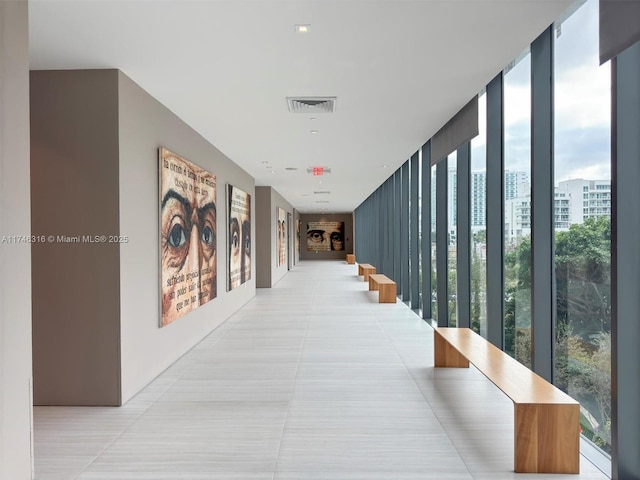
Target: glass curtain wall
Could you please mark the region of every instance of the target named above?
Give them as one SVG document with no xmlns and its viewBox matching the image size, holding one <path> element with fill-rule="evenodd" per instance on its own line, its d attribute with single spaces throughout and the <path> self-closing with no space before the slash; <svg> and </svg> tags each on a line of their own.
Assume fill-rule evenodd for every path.
<svg viewBox="0 0 640 480">
<path fill-rule="evenodd" d="M 581 427 L 585 437 L 606 452 L 611 452 L 612 411 L 611 382 L 612 355 L 611 350 L 611 213 L 612 205 L 611 160 L 611 68 L 608 62 L 599 66 L 598 24 L 599 0 L 583 0 L 554 26 L 553 53 L 553 129 L 554 192 L 550 191 L 554 230 L 554 276 L 547 279 L 555 289 L 553 318 L 555 337 L 553 357 L 555 384 L 581 403 Z M 532 192 L 540 194 L 545 185 L 531 185 L 531 144 L 540 139 L 531 139 L 531 54 L 525 51 L 503 73 L 503 137 L 504 265 L 494 256 L 495 264 L 486 264 L 487 210 L 487 137 L 487 94 L 479 95 L 479 134 L 471 143 L 471 328 L 483 335 L 492 327 L 487 318 L 487 275 L 504 268 L 504 350 L 527 366 L 531 366 L 531 315 L 532 277 L 531 206 Z M 446 275 L 449 297 L 440 300 L 448 306 L 449 326 L 457 325 L 456 275 L 457 271 L 456 153 L 446 159 L 448 197 L 436 206 L 436 167 L 418 172 L 419 177 L 431 173 L 430 207 L 432 220 L 417 235 L 431 250 L 431 262 L 424 274 L 431 275 L 431 291 L 421 298 L 421 308 L 431 304 L 432 322 L 438 322 L 437 275 Z M 358 258 L 363 262 L 374 253 L 367 234 L 375 230 L 380 211 L 374 195 L 356 210 L 356 239 Z M 446 215 L 447 259 L 437 272 L 436 212 Z M 390 178 L 380 201 L 387 202 L 390 211 L 396 211 L 398 174 Z M 400 238 L 389 242 L 389 261 L 396 270 L 401 268 L 397 253 Z M 535 292 L 538 299 L 549 291 Z M 407 231 L 402 231 L 405 239 L 411 234 Z M 401 237 L 398 228 L 392 234 Z"/>
<path fill-rule="evenodd" d="M 607 452 L 611 451 L 611 180 L 610 136 L 611 100 L 611 74 L 609 62 L 599 66 L 598 0 L 587 0 L 571 16 L 555 25 L 554 131 L 556 208 L 555 213 L 556 330 L 555 383 L 581 403 L 581 427 L 585 436 Z"/>
<path fill-rule="evenodd" d="M 447 206 L 447 226 L 448 230 L 447 235 L 448 240 L 447 244 L 448 260 L 447 264 L 448 306 L 449 326 L 453 327 L 457 326 L 457 226 L 457 210 L 456 206 L 457 194 L 457 152 L 455 151 L 447 157 L 447 187 L 448 191 Z"/>
<path fill-rule="evenodd" d="M 485 338 L 487 329 L 486 280 L 486 107 L 486 93 L 482 93 L 478 99 L 478 121 L 479 135 L 471 141 L 471 287 L 471 328 Z"/>
<path fill-rule="evenodd" d="M 526 366 L 531 367 L 531 187 L 530 182 L 531 166 L 531 57 L 528 51 L 520 55 L 504 72 L 504 230 L 505 238 L 504 267 L 504 350 Z"/>
</svg>

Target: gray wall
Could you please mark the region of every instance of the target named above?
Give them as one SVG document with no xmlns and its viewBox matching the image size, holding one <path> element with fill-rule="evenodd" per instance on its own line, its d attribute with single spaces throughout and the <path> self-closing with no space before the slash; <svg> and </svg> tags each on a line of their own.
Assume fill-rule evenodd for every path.
<svg viewBox="0 0 640 480">
<path fill-rule="evenodd" d="M 271 187 L 261 186 L 255 187 L 256 197 L 256 219 L 255 223 L 256 227 L 256 241 L 254 241 L 256 254 L 256 286 L 259 288 L 269 288 L 272 286 L 271 279 L 271 251 L 275 251 L 276 239 L 271 237 L 271 224 L 275 221 L 272 217 L 271 208 Z"/>
<path fill-rule="evenodd" d="M 354 238 L 353 213 L 346 213 L 344 214 L 300 214 L 301 224 L 301 233 L 300 260 L 328 260 L 345 259 L 347 253 L 354 253 Z M 320 221 L 340 221 L 345 223 L 345 251 L 333 251 L 323 252 L 307 251 L 306 244 L 307 222 L 317 222 Z"/>
<path fill-rule="evenodd" d="M 0 242 L 0 479 L 31 479 L 32 454 L 31 445 L 32 432 L 31 417 L 31 256 L 30 244 L 24 241 L 18 243 Z M 26 1 L 10 2 L 1 1 L 0 7 L 0 230 L 3 236 L 17 236 L 30 235 L 29 160 L 29 86 L 28 21 Z"/>
<path fill-rule="evenodd" d="M 125 75 L 119 73 L 120 173 L 120 232 L 129 237 L 129 242 L 120 246 L 120 292 L 121 314 L 122 390 L 123 400 L 127 400 L 240 308 L 255 295 L 255 262 L 253 262 L 251 280 L 227 293 L 227 221 L 226 184 L 232 184 L 251 194 L 252 206 L 251 218 L 256 219 L 255 204 L 254 179 Z M 217 297 L 211 301 L 166 327 L 158 329 L 159 305 L 158 176 L 158 149 L 161 145 L 216 175 L 217 197 Z M 253 220 L 252 238 L 256 239 L 255 224 Z"/>
<path fill-rule="evenodd" d="M 282 208 L 294 218 L 294 211 L 292 206 L 275 190 L 271 187 L 259 186 L 256 190 L 256 201 L 257 205 L 256 214 L 256 243 L 260 244 L 256 250 L 257 288 L 270 288 L 286 275 L 288 270 L 287 263 L 278 267 L 277 236 L 277 208 Z M 290 243 L 287 249 L 289 255 L 294 247 L 294 235 L 289 236 Z"/>
<path fill-rule="evenodd" d="M 39 259 L 34 272 L 34 378 L 37 404 L 117 405 L 125 402 L 255 295 L 255 264 L 250 281 L 230 292 L 226 291 L 227 261 L 227 242 L 226 183 L 232 183 L 255 197 L 253 178 L 245 172 L 122 73 L 116 70 L 86 71 L 32 72 L 33 175 L 32 186 L 34 231 L 46 235 L 119 235 L 127 238 L 126 242 L 110 244 L 34 244 L 34 258 Z M 217 197 L 217 298 L 163 328 L 158 327 L 160 312 L 159 298 L 158 149 L 161 145 L 216 175 Z"/>
<path fill-rule="evenodd" d="M 119 235 L 118 173 L 118 90 L 116 69 L 99 71 L 41 71 L 31 73 L 31 168 L 32 234 L 56 239 L 32 244 L 33 320 L 33 350 L 34 400 L 36 405 L 118 405 L 120 401 L 120 293 L 119 244 L 66 243 L 57 237 Z"/>
</svg>

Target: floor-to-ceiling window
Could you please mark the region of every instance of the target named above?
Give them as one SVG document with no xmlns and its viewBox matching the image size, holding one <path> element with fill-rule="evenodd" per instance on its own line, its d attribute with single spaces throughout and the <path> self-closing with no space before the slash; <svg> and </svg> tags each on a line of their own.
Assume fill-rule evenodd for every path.
<svg viewBox="0 0 640 480">
<path fill-rule="evenodd" d="M 581 425 L 584 435 L 606 451 L 610 452 L 611 432 L 611 340 L 610 235 L 611 229 L 610 90 L 610 63 L 599 66 L 598 21 L 598 0 L 587 0 L 569 17 L 555 25 L 554 133 L 555 143 L 555 259 L 556 281 L 556 348 L 555 383 L 581 403 Z"/>
<path fill-rule="evenodd" d="M 531 57 L 528 51 L 522 54 L 505 70 L 504 79 L 504 225 L 505 239 L 504 268 L 504 333 L 505 351 L 527 366 L 531 366 L 531 189 L 530 181 L 531 161 Z"/>
<path fill-rule="evenodd" d="M 478 333 L 486 337 L 487 322 L 486 303 L 486 93 L 482 93 L 478 99 L 478 124 L 479 134 L 471 142 L 471 200 L 470 204 L 471 214 L 471 314 L 471 328 Z"/>
<path fill-rule="evenodd" d="M 454 327 L 457 325 L 457 230 L 457 210 L 456 206 L 457 194 L 457 152 L 455 151 L 447 157 L 447 191 L 448 195 L 447 202 L 447 245 L 448 259 L 447 266 L 448 304 L 449 326 Z"/>
</svg>

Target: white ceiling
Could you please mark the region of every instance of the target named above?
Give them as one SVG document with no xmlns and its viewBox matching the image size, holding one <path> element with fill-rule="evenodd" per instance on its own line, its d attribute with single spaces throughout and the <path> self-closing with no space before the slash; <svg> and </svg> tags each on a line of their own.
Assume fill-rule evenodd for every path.
<svg viewBox="0 0 640 480">
<path fill-rule="evenodd" d="M 351 212 L 376 188 L 571 4 L 572 0 L 246 0 L 157 1 L 30 0 L 30 56 L 32 69 L 119 68 L 256 179 L 256 185 L 271 185 L 301 212 Z M 287 96 L 337 96 L 337 112 L 313 115 L 288 113 Z M 305 172 L 309 166 L 330 166 L 332 174 L 317 178 Z M 305 35 L 294 32 L 294 24 L 310 24 L 311 31 Z M 314 195 L 317 190 L 329 190 L 331 195 Z"/>
</svg>

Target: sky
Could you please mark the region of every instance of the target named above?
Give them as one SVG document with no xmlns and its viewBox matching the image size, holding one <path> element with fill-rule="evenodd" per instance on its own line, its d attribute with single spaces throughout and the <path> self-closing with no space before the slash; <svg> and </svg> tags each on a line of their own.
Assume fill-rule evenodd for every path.
<svg viewBox="0 0 640 480">
<path fill-rule="evenodd" d="M 598 0 L 587 0 L 575 13 L 568 18 L 556 29 L 554 55 L 554 131 L 555 183 L 572 178 L 599 180 L 610 180 L 610 69 L 609 62 L 599 67 L 598 24 Z M 530 80 L 531 70 L 529 53 L 504 76 L 505 164 L 505 170 L 530 172 Z M 485 171 L 486 101 L 483 94 L 479 100 L 479 125 L 480 135 L 472 141 L 472 171 Z"/>
</svg>

